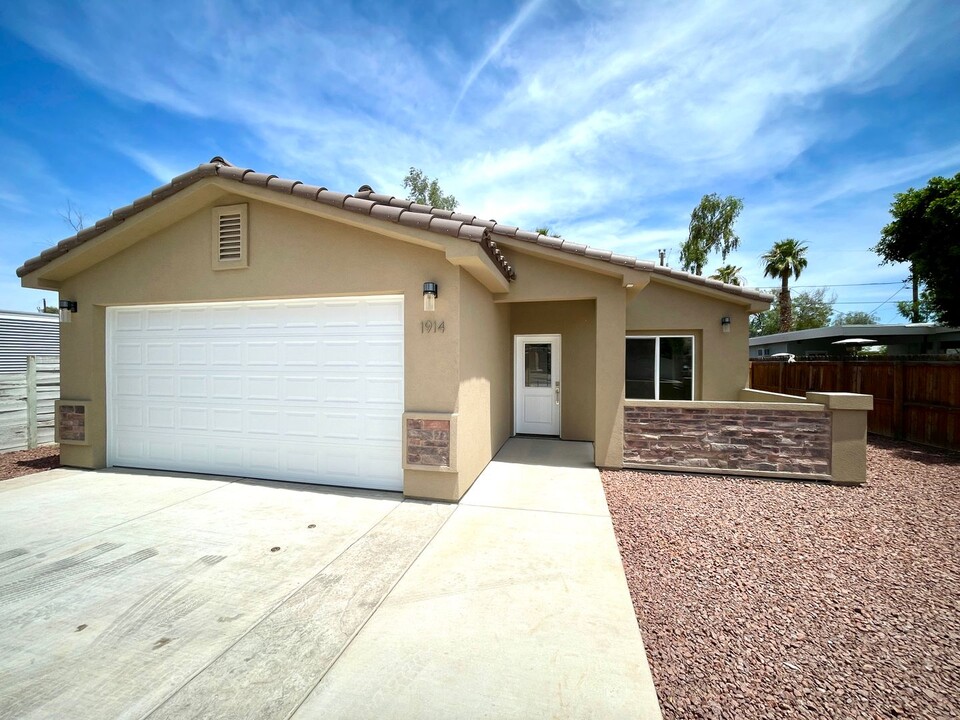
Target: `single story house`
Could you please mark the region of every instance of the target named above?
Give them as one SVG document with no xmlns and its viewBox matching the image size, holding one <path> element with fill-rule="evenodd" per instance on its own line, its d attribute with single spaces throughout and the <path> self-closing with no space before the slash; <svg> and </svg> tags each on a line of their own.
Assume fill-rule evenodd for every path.
<svg viewBox="0 0 960 720">
<path fill-rule="evenodd" d="M 57 290 L 73 321 L 62 326 L 62 397 L 57 413 L 63 463 L 81 467 L 125 466 L 399 490 L 409 496 L 457 501 L 511 434 L 530 434 L 593 442 L 598 467 L 654 464 L 833 479 L 830 458 L 831 409 L 827 401 L 760 402 L 747 392 L 749 314 L 767 309 L 771 296 L 568 241 L 374 192 L 368 185 L 349 195 L 231 165 L 217 156 L 26 262 L 17 272 L 26 287 Z M 743 407 L 778 407 L 790 417 L 788 431 L 827 433 L 816 443 L 796 442 L 797 456 L 772 460 L 768 417 L 759 415 L 757 442 L 735 457 L 712 441 L 700 457 L 682 463 L 682 445 L 667 453 L 663 445 L 705 435 L 702 413 L 724 408 L 717 420 L 729 429 Z M 691 431 L 669 424 L 693 410 Z"/>
<path fill-rule="evenodd" d="M 886 346 L 886 355 L 942 355 L 960 353 L 960 329 L 928 323 L 904 323 L 906 324 L 843 325 L 787 332 L 749 338 L 750 358 L 762 358 L 781 353 L 794 354 L 798 359 L 845 355 L 847 351 L 834 343 L 855 338 L 875 340 L 877 345 Z"/>
</svg>

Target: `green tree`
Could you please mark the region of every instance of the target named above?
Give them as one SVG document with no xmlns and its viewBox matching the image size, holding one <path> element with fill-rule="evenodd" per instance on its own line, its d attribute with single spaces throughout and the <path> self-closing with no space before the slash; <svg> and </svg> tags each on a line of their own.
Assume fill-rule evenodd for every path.
<svg viewBox="0 0 960 720">
<path fill-rule="evenodd" d="M 849 312 L 838 312 L 834 320 L 833 325 L 837 326 L 848 325 L 874 325 L 878 324 L 878 316 L 870 312 L 862 311 L 851 311 Z"/>
<path fill-rule="evenodd" d="M 924 289 L 919 294 L 916 304 L 912 301 L 900 301 L 896 303 L 897 310 L 900 315 L 911 322 L 919 323 L 924 322 L 934 322 L 938 314 L 932 305 L 931 295 L 928 290 Z"/>
<path fill-rule="evenodd" d="M 703 195 L 700 202 L 691 214 L 687 240 L 681 246 L 680 260 L 683 270 L 700 276 L 711 252 L 719 251 L 724 262 L 728 254 L 739 247 L 740 240 L 733 227 L 743 207 L 742 199 L 731 196 L 720 198 L 717 194 Z"/>
<path fill-rule="evenodd" d="M 960 326 L 960 283 L 956 282 L 960 274 L 960 173 L 951 178 L 934 177 L 921 189 L 911 188 L 905 192 L 896 194 L 890 210 L 893 220 L 882 229 L 880 242 L 872 249 L 882 257 L 882 264 L 908 261 L 911 265 L 911 274 L 925 289 L 935 320 L 945 325 Z"/>
<path fill-rule="evenodd" d="M 791 275 L 797 280 L 808 263 L 806 256 L 807 246 L 797 240 L 789 238 L 774 243 L 770 251 L 760 257 L 765 262 L 764 275 L 781 279 L 781 287 L 779 307 L 780 318 L 779 327 L 779 332 L 787 332 L 793 329 L 791 299 L 788 286 Z"/>
<path fill-rule="evenodd" d="M 444 195 L 437 179 L 431 179 L 424 174 L 422 170 L 411 166 L 409 171 L 403 182 L 404 186 L 408 191 L 407 199 L 434 207 L 449 210 L 455 210 L 459 204 L 454 195 Z"/>
<path fill-rule="evenodd" d="M 833 312 L 833 306 L 836 301 L 836 294 L 828 294 L 826 288 L 819 288 L 809 291 L 803 291 L 796 294 L 792 299 L 793 330 L 802 330 L 819 328 L 828 326 Z M 770 309 L 764 312 L 753 315 L 750 322 L 750 333 L 751 337 L 774 334 L 780 332 L 780 321 L 781 317 L 779 297 L 773 301 Z"/>
<path fill-rule="evenodd" d="M 547 226 L 536 227 L 535 231 L 539 234 L 544 235 L 550 237 L 559 237 L 551 227 Z"/>
<path fill-rule="evenodd" d="M 745 281 L 742 275 L 742 268 L 731 264 L 729 264 L 718 267 L 714 274 L 710 276 L 711 279 L 718 280 L 727 284 L 739 286 Z"/>
</svg>

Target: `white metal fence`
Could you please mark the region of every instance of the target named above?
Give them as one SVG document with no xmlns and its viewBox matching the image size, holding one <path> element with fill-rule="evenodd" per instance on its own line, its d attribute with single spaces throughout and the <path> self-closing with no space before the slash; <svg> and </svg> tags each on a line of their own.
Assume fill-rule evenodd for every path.
<svg viewBox="0 0 960 720">
<path fill-rule="evenodd" d="M 27 449 L 54 442 L 54 406 L 60 392 L 59 356 L 28 356 L 26 373 L 0 373 L 0 452 Z"/>
</svg>

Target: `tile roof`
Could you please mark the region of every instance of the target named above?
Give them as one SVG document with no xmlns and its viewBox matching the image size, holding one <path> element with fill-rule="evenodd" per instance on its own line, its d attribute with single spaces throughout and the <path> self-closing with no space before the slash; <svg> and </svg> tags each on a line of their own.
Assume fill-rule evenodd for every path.
<svg viewBox="0 0 960 720">
<path fill-rule="evenodd" d="M 127 219 L 207 177 L 218 177 L 298 197 L 405 226 L 467 240 L 479 244 L 505 277 L 511 281 L 517 276 L 496 241 L 496 237 L 505 237 L 559 251 L 673 278 L 755 300 L 771 301 L 773 296 L 748 288 L 727 284 L 627 256 L 499 223 L 494 220 L 484 220 L 470 214 L 436 208 L 386 194 L 377 193 L 368 185 L 361 186 L 353 195 L 335 192 L 326 188 L 234 166 L 219 156 L 181 175 L 130 204 L 116 210 L 109 216 L 82 230 L 24 263 L 16 272 L 22 277 L 40 268 L 71 250 L 119 225 Z"/>
</svg>

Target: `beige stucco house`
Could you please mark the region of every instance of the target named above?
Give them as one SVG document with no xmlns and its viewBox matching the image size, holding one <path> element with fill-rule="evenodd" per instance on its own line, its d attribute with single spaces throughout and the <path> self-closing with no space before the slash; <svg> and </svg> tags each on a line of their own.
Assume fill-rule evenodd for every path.
<svg viewBox="0 0 960 720">
<path fill-rule="evenodd" d="M 367 186 L 350 195 L 237 167 L 216 157 L 30 260 L 17 271 L 26 287 L 58 290 L 63 309 L 61 391 L 58 428 L 63 463 L 81 467 L 126 466 L 399 490 L 409 496 L 458 500 L 510 435 L 530 434 L 593 442 L 598 467 L 645 463 L 624 435 L 632 406 L 662 409 L 707 407 L 742 401 L 748 370 L 748 316 L 769 306 L 770 296 L 567 241 L 377 193 Z M 628 439 L 653 437 L 627 427 Z M 824 465 L 806 468 L 827 477 Z"/>
</svg>

